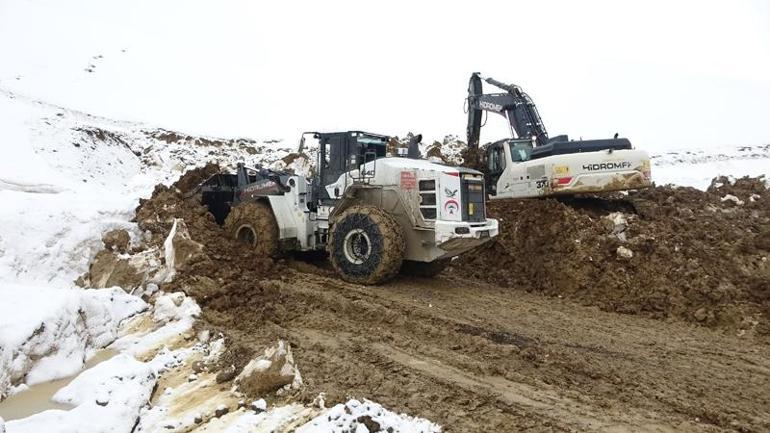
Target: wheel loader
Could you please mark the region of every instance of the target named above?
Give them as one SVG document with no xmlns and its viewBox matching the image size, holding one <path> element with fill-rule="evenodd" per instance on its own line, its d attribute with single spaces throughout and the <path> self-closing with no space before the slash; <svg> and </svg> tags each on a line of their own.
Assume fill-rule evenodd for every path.
<svg viewBox="0 0 770 433">
<path fill-rule="evenodd" d="M 483 167 L 490 199 L 542 197 L 639 189 L 651 186 L 651 169 L 649 155 L 641 150 L 634 149 L 629 140 L 618 136 L 608 139 L 570 140 L 566 134 L 550 138 L 532 98 L 518 86 L 504 83 L 491 78 L 482 78 L 479 73 L 473 73 L 469 82 L 467 103 L 468 115 L 467 129 L 468 147 L 472 154 L 479 150 L 480 131 L 484 112 L 502 115 L 509 123 L 512 138 L 505 139 L 484 145 L 478 166 Z M 505 92 L 487 94 L 483 93 L 482 80 Z"/>
<path fill-rule="evenodd" d="M 302 152 L 306 136 L 310 135 L 319 141 L 315 173 L 307 177 L 292 173 L 238 165 L 235 173 L 217 173 L 201 185 L 202 201 L 231 237 L 250 245 L 260 254 L 275 256 L 288 252 L 326 250 L 334 269 L 344 280 L 364 284 L 379 284 L 400 272 L 432 277 L 445 268 L 451 259 L 488 241 L 498 235 L 498 221 L 486 217 L 484 179 L 480 172 L 468 168 L 447 166 L 415 158 L 418 139 L 410 143 L 410 151 L 402 148 L 401 156 L 387 156 L 387 147 L 391 137 L 359 131 L 329 133 L 313 132 L 303 133 L 299 146 Z"/>
</svg>

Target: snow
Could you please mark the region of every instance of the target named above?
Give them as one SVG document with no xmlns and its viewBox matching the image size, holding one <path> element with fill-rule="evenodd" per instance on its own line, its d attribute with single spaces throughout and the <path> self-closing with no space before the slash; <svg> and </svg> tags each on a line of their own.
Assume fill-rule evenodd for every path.
<svg viewBox="0 0 770 433">
<path fill-rule="evenodd" d="M 149 365 L 135 360 L 130 355 L 118 355 L 82 373 L 69 384 L 57 392 L 53 398 L 57 402 L 75 405 L 72 410 L 48 410 L 20 420 L 8 421 L 7 426 L 8 433 L 36 433 L 40 432 L 53 433 L 91 432 L 95 433 L 108 432 L 130 432 L 135 424 L 141 410 L 148 402 L 157 379 L 155 373 Z"/>
<path fill-rule="evenodd" d="M 717 151 L 699 149 L 674 151 L 663 154 L 651 155 L 653 164 L 652 173 L 653 180 L 657 185 L 673 184 L 681 186 L 688 186 L 703 190 L 709 186 L 712 179 L 718 176 L 739 177 L 748 176 L 755 177 L 764 175 L 770 180 L 770 145 L 765 146 L 739 146 L 722 148 Z"/>
<path fill-rule="evenodd" d="M 261 398 L 251 403 L 251 408 L 255 410 L 264 411 L 268 410 L 267 409 L 267 404 L 265 400 Z"/>
<path fill-rule="evenodd" d="M 186 297 L 183 293 L 161 294 L 155 299 L 155 307 L 152 313 L 152 318 L 157 326 L 145 334 L 131 334 L 119 337 L 110 347 L 117 350 L 135 355 L 140 355 L 163 346 L 164 343 L 191 330 L 197 317 L 200 313 L 200 308 L 192 298 Z"/>
<path fill-rule="evenodd" d="M 0 342 L 0 396 L 6 396 L 10 387 L 25 382 L 29 385 L 72 375 L 82 368 L 86 360 L 97 349 L 105 346 L 117 337 L 119 324 L 126 318 L 148 308 L 141 299 L 129 295 L 119 289 L 80 290 L 76 289 L 55 289 L 43 286 L 33 287 L 4 283 L 0 288 Z"/>
<path fill-rule="evenodd" d="M 148 196 L 157 183 L 171 184 L 183 171 L 211 160 L 230 166 L 242 160 L 252 165 L 274 163 L 292 150 L 278 143 L 263 143 L 247 140 L 223 140 L 210 137 L 177 136 L 149 125 L 115 121 L 67 109 L 9 92 L 0 87 L 0 117 L 4 120 L 0 140 L 4 155 L 0 162 L 0 199 L 5 204 L 0 210 L 0 279 L 24 280 L 67 285 L 85 271 L 89 261 L 101 247 L 98 234 L 113 228 L 126 228 L 136 237 L 140 235 L 129 222 L 140 197 Z"/>
<path fill-rule="evenodd" d="M 0 163 L 0 285 L 0 400 L 11 387 L 69 376 L 79 370 L 90 353 L 115 339 L 118 322 L 147 306 L 138 298 L 130 297 L 118 289 L 102 291 L 82 291 L 72 283 L 88 269 L 89 262 L 102 247 L 101 234 L 109 229 L 122 228 L 128 230 L 134 240 L 143 236 L 130 221 L 139 198 L 148 196 L 157 183 L 172 183 L 185 170 L 212 160 L 230 166 L 250 155 L 253 163 L 271 162 L 287 154 L 288 150 L 277 145 L 247 141 L 222 143 L 213 138 L 182 137 L 176 142 L 163 131 L 148 125 L 115 121 L 68 109 L 13 93 L 0 87 L 0 143 L 3 153 Z M 192 326 L 192 318 L 175 321 L 168 327 L 157 330 L 133 350 L 146 349 L 170 336 L 184 332 Z M 178 313 L 189 316 L 190 310 Z"/>
<path fill-rule="evenodd" d="M 362 427 L 366 428 L 360 421 L 362 417 L 368 417 L 379 425 L 381 431 L 389 431 L 395 433 L 425 433 L 441 431 L 441 427 L 427 420 L 389 411 L 379 404 L 365 399 L 361 401 L 352 399 L 344 404 L 338 404 L 322 413 L 295 431 L 299 433 L 344 433 L 352 431 L 369 431 L 367 430 L 358 430 Z"/>
</svg>

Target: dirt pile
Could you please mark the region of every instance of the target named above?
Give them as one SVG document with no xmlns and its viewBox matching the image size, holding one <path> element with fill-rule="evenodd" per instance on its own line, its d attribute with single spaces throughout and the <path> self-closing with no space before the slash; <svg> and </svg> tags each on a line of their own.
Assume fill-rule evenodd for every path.
<svg viewBox="0 0 770 433">
<path fill-rule="evenodd" d="M 189 234 L 174 240 L 174 247 L 195 254 L 187 254 L 182 267 L 178 266 L 173 281 L 163 284 L 159 287 L 168 292 L 180 290 L 194 297 L 203 304 L 211 297 L 219 293 L 231 291 L 234 286 L 245 284 L 250 285 L 273 268 L 274 262 L 268 257 L 258 257 L 244 244 L 232 242 L 201 202 L 197 188 L 201 182 L 219 171 L 219 166 L 210 164 L 204 167 L 191 170 L 171 186 L 157 185 L 150 199 L 140 200 L 135 219 L 139 227 L 145 234 L 148 246 L 162 249 L 176 219 L 182 219 Z M 192 247 L 186 249 L 181 247 L 188 244 Z"/>
<path fill-rule="evenodd" d="M 710 326 L 744 331 L 754 329 L 762 335 L 770 332 L 770 192 L 762 179 L 733 179 L 717 178 L 705 193 L 691 188 L 657 187 L 636 193 L 622 199 L 596 199 L 491 201 L 488 213 L 502 222 L 499 239 L 476 254 L 469 254 L 454 263 L 453 272 L 505 286 L 570 298 L 610 311 L 643 314 L 657 318 L 676 317 Z"/>
</svg>

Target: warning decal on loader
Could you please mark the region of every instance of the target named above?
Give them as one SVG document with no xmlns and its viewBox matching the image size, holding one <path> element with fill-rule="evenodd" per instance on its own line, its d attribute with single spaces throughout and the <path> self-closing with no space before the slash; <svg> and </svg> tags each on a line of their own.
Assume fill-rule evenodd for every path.
<svg viewBox="0 0 770 433">
<path fill-rule="evenodd" d="M 417 184 L 416 174 L 412 171 L 401 171 L 400 178 L 400 185 L 402 189 L 408 190 L 415 189 Z"/>
</svg>

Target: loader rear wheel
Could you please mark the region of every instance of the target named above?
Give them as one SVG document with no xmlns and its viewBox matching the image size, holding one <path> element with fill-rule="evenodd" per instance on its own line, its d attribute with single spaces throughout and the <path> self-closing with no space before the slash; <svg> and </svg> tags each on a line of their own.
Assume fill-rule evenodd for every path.
<svg viewBox="0 0 770 433">
<path fill-rule="evenodd" d="M 370 206 L 352 206 L 336 218 L 331 230 L 329 245 L 330 260 L 337 273 L 346 281 L 363 284 L 378 284 L 388 280 L 398 273 L 402 263 L 406 247 L 404 235 L 400 226 L 391 216 L 378 208 Z"/>
<path fill-rule="evenodd" d="M 434 277 L 443 271 L 451 262 L 451 258 L 432 261 L 434 262 L 422 262 L 407 260 L 404 261 L 401 268 L 401 273 L 407 275 L 426 278 Z"/>
<path fill-rule="evenodd" d="M 232 208 L 225 220 L 223 227 L 231 238 L 251 245 L 256 253 L 260 255 L 274 257 L 279 254 L 279 235 L 277 222 L 269 205 L 261 202 L 250 202 L 240 204 Z"/>
</svg>

